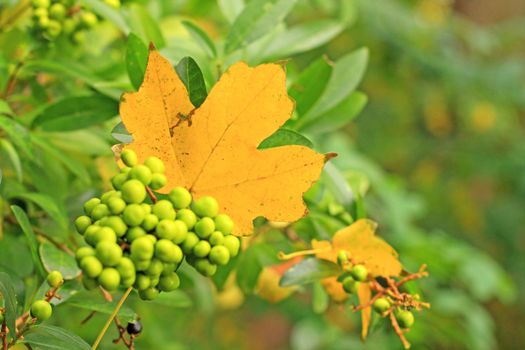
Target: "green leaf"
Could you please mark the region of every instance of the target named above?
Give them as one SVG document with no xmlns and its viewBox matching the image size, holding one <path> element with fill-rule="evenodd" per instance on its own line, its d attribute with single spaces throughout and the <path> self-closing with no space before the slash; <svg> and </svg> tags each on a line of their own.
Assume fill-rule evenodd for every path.
<svg viewBox="0 0 525 350">
<path fill-rule="evenodd" d="M 353 192 L 350 186 L 344 176 L 339 170 L 336 166 L 329 162 L 328 162 L 323 169 L 322 177 L 325 181 L 327 186 L 330 191 L 335 197 L 338 203 L 347 206 L 353 202 L 355 197 Z"/>
<path fill-rule="evenodd" d="M 11 279 L 9 275 L 3 272 L 0 272 L 0 293 L 4 301 L 5 313 L 5 319 L 7 327 L 11 330 L 16 329 L 17 305 L 17 301 L 13 284 Z M 11 332 L 7 335 L 9 335 L 13 338 L 14 332 Z"/>
<path fill-rule="evenodd" d="M 313 148 L 312 142 L 307 138 L 301 134 L 295 131 L 288 129 L 280 128 L 273 134 L 261 142 L 258 148 L 260 149 L 264 149 L 282 146 L 287 145 L 300 145 L 308 147 Z"/>
<path fill-rule="evenodd" d="M 331 132 L 336 130 L 344 126 L 357 116 L 362 111 L 366 104 L 368 99 L 364 93 L 356 91 L 346 98 L 338 105 L 319 116 L 303 124 L 300 130 L 303 131 L 316 134 Z"/>
<path fill-rule="evenodd" d="M 6 272 L 12 276 L 16 276 L 23 279 L 33 274 L 34 272 L 34 265 L 30 249 L 27 243 L 25 236 L 21 235 L 15 235 L 5 234 L 0 241 L 0 265 L 0 270 Z"/>
<path fill-rule="evenodd" d="M 11 205 L 11 209 L 24 233 L 27 239 L 30 248 L 33 261 L 39 272 L 42 277 L 46 277 L 47 275 L 44 270 L 42 266 L 38 252 L 38 244 L 30 222 L 24 210 L 19 207 L 15 205 Z"/>
<path fill-rule="evenodd" d="M 275 248 L 267 244 L 260 244 L 252 245 L 239 255 L 239 260 L 237 266 L 237 282 L 239 286 L 244 293 L 252 293 L 257 283 L 260 273 L 264 267 L 278 262 Z"/>
<path fill-rule="evenodd" d="M 324 90 L 330 78 L 333 68 L 323 56 L 309 65 L 298 77 L 297 81 L 293 82 L 289 90 L 289 94 L 296 102 L 296 110 L 300 117 L 306 114 L 319 98 Z"/>
<path fill-rule="evenodd" d="M 319 280 L 337 275 L 341 273 L 341 269 L 337 264 L 324 260 L 313 258 L 308 258 L 303 260 L 286 271 L 280 281 L 280 286 L 285 287 L 295 285 L 300 285 L 314 282 Z"/>
<path fill-rule="evenodd" d="M 213 42 L 207 34 L 206 32 L 196 25 L 189 21 L 182 21 L 182 23 L 188 31 L 193 39 L 198 43 L 200 47 L 202 47 L 205 52 L 209 57 L 213 58 L 217 56 L 217 51 L 215 46 Z"/>
<path fill-rule="evenodd" d="M 132 31 L 148 43 L 152 42 L 157 49 L 160 49 L 166 46 L 165 40 L 160 29 L 159 25 L 159 21 L 152 18 L 148 10 L 143 6 L 135 3 L 131 3 L 129 7 L 129 16 L 130 24 Z"/>
<path fill-rule="evenodd" d="M 294 26 L 281 34 L 267 47 L 263 57 L 279 58 L 286 57 L 311 50 L 327 43 L 343 31 L 345 25 L 339 21 L 333 20 L 320 20 Z"/>
<path fill-rule="evenodd" d="M 23 173 L 21 161 L 17 151 L 9 141 L 5 139 L 0 139 L 0 149 L 3 149 L 5 153 L 9 159 L 12 165 L 17 177 L 18 182 L 22 182 L 23 177 Z"/>
<path fill-rule="evenodd" d="M 13 143 L 23 152 L 30 158 L 33 158 L 33 151 L 30 134 L 26 128 L 17 122 L 12 119 L 2 115 L 0 115 L 0 130 L 4 130 L 4 131 Z"/>
<path fill-rule="evenodd" d="M 368 58 L 368 51 L 365 47 L 338 59 L 335 64 L 329 81 L 321 96 L 307 114 L 300 119 L 300 124 L 304 123 L 321 115 L 335 107 L 353 92 L 362 78 L 366 69 Z"/>
<path fill-rule="evenodd" d="M 328 295 L 319 281 L 315 281 L 313 284 L 312 301 L 312 308 L 315 313 L 320 314 L 324 313 L 328 307 L 330 299 Z"/>
<path fill-rule="evenodd" d="M 245 46 L 267 34 L 270 30 L 276 27 L 288 15 L 298 0 L 252 0 L 246 5 L 233 24 L 231 29 L 226 39 L 225 46 L 225 52 L 228 54 L 241 47 Z"/>
<path fill-rule="evenodd" d="M 74 257 L 59 249 L 52 244 L 47 242 L 43 242 L 39 248 L 40 256 L 43 264 L 47 272 L 50 272 L 56 270 L 60 271 L 65 279 L 72 279 L 80 275 L 80 271 L 77 265 L 76 261 Z"/>
<path fill-rule="evenodd" d="M 17 197 L 28 200 L 34 203 L 45 211 L 54 220 L 60 225 L 64 228 L 68 226 L 68 220 L 66 214 L 61 211 L 52 197 L 41 193 L 23 193 L 16 196 Z"/>
<path fill-rule="evenodd" d="M 218 4 L 221 11 L 224 16 L 228 21 L 229 23 L 233 23 L 237 17 L 242 11 L 245 5 L 244 0 L 218 0 Z"/>
<path fill-rule="evenodd" d="M 0 99 L 0 115 L 12 115 L 13 113 L 13 112 L 8 103 L 4 100 Z"/>
<path fill-rule="evenodd" d="M 114 310 L 117 304 L 120 299 L 120 295 L 114 295 L 113 301 L 109 302 L 105 299 L 103 297 L 98 289 L 91 291 L 82 291 L 75 294 L 68 299 L 64 304 L 92 311 L 99 312 L 105 314 L 111 314 Z M 126 321 L 130 321 L 136 319 L 136 314 L 132 309 L 125 305 L 118 311 L 118 316 Z"/>
<path fill-rule="evenodd" d="M 128 144 L 133 142 L 133 137 L 130 135 L 125 126 L 122 122 L 120 122 L 112 129 L 111 134 L 114 139 L 122 143 Z"/>
<path fill-rule="evenodd" d="M 181 290 L 177 290 L 167 293 L 162 293 L 156 298 L 149 303 L 152 304 L 156 304 L 174 308 L 187 308 L 192 306 L 193 302 L 189 295 Z"/>
<path fill-rule="evenodd" d="M 129 78 L 132 84 L 136 90 L 138 90 L 143 80 L 147 64 L 148 58 L 148 48 L 144 43 L 138 36 L 131 32 L 128 37 L 127 45 L 126 50 L 126 66 Z"/>
<path fill-rule="evenodd" d="M 127 35 L 131 31 L 126 21 L 122 15 L 123 11 L 120 11 L 100 0 L 82 0 L 88 7 L 90 9 L 100 16 L 106 19 L 116 25 L 123 33 Z"/>
<path fill-rule="evenodd" d="M 90 350 L 91 346 L 78 336 L 62 328 L 53 326 L 43 325 L 39 325 L 34 327 L 33 327 L 27 332 L 26 332 L 22 341 L 35 347 L 42 350 Z"/>
<path fill-rule="evenodd" d="M 190 100 L 195 107 L 199 107 L 203 103 L 207 96 L 207 92 L 206 87 L 202 73 L 199 67 L 195 61 L 190 57 L 185 57 L 176 65 L 176 71 L 182 81 L 186 87 L 189 93 Z"/>
<path fill-rule="evenodd" d="M 39 127 L 46 131 L 68 131 L 82 129 L 95 124 L 98 124 L 115 116 L 118 114 L 118 102 L 102 95 L 66 97 L 46 107 L 33 121 L 33 127 Z"/>
</svg>

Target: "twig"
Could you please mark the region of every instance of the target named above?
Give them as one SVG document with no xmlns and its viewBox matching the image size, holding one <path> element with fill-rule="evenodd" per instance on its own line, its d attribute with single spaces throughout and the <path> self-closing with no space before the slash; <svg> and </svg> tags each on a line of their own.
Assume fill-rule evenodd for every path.
<svg viewBox="0 0 525 350">
<path fill-rule="evenodd" d="M 399 325 L 395 317 L 393 312 L 390 312 L 390 319 L 393 327 L 396 333 L 402 342 L 405 349 L 409 349 L 411 345 L 410 344 L 405 337 L 403 333 L 404 333 L 399 326 Z"/>
<path fill-rule="evenodd" d="M 120 309 L 131 292 L 133 287 L 129 287 L 124 294 L 110 316 L 103 328 L 99 334 L 92 347 L 92 350 L 96 350 L 98 347 L 101 341 L 117 314 Z"/>
<path fill-rule="evenodd" d="M 128 341 L 125 337 L 126 329 L 121 323 L 117 316 L 114 321 L 118 329 L 119 335 L 119 337 L 113 341 L 114 344 L 118 344 L 121 340 L 129 350 L 134 350 L 134 341 L 135 335 L 133 334 L 130 335 L 130 340 Z"/>
<path fill-rule="evenodd" d="M 96 313 L 96 311 L 93 311 L 89 313 L 88 316 L 83 319 L 80 323 L 82 325 L 86 324 Z"/>
<path fill-rule="evenodd" d="M 153 203 L 156 203 L 157 202 L 157 198 L 153 192 L 150 187 L 146 186 L 146 190 L 149 196 Z"/>
</svg>

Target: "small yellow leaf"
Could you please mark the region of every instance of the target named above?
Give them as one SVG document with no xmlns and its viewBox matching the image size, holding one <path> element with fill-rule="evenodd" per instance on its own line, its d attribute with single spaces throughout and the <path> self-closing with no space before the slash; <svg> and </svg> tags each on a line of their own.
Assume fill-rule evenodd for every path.
<svg viewBox="0 0 525 350">
<path fill-rule="evenodd" d="M 361 219 L 351 225 L 336 232 L 331 243 L 327 241 L 312 241 L 312 246 L 315 250 L 319 250 L 316 255 L 318 258 L 328 260 L 333 262 L 337 262 L 337 254 L 342 250 L 346 251 L 351 258 L 358 263 L 364 264 L 373 276 L 399 276 L 402 270 L 402 267 L 398 259 L 398 254 L 390 245 L 380 238 L 375 235 L 377 224 L 370 220 L 366 219 Z"/>
<path fill-rule="evenodd" d="M 348 299 L 348 294 L 344 290 L 341 283 L 337 281 L 337 277 L 329 277 L 321 280 L 321 284 L 325 290 L 327 294 L 331 297 L 331 299 L 338 303 L 342 303 Z"/>
<path fill-rule="evenodd" d="M 257 285 L 256 292 L 260 297 L 272 303 L 276 303 L 288 297 L 297 290 L 297 287 L 282 287 L 278 284 L 282 276 L 277 270 L 271 267 L 265 267 L 261 272 L 259 276 Z"/>
<path fill-rule="evenodd" d="M 252 68 L 242 62 L 232 65 L 212 89 L 203 104 L 197 109 L 191 104 L 186 89 L 169 62 L 156 51 L 151 50 L 143 84 L 138 92 L 124 95 L 120 110 L 123 122 L 133 137 L 133 143 L 127 146 L 136 152 L 141 160 L 148 156 L 154 155 L 165 161 L 168 183 L 161 192 L 165 192 L 175 186 L 184 186 L 197 198 L 206 195 L 215 196 L 221 207 L 221 211 L 231 216 L 235 223 L 234 234 L 249 234 L 253 231 L 252 220 L 260 215 L 274 221 L 294 221 L 305 215 L 306 211 L 302 196 L 319 177 L 326 157 L 306 147 L 300 146 L 284 146 L 262 150 L 257 149 L 259 143 L 274 133 L 290 116 L 294 106 L 287 94 L 284 68 L 275 64 L 265 64 Z"/>
<path fill-rule="evenodd" d="M 361 310 L 361 318 L 362 324 L 361 337 L 363 340 L 367 337 L 371 319 L 372 314 L 372 310 L 370 306 Z M 361 283 L 357 292 L 360 305 L 365 305 L 371 300 L 372 294 L 370 286 L 368 283 Z"/>
</svg>

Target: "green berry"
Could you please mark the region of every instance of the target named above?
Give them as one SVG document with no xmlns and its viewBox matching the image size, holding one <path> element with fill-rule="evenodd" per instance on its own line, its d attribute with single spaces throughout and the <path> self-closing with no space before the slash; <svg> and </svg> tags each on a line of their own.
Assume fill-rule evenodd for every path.
<svg viewBox="0 0 525 350">
<path fill-rule="evenodd" d="M 32 0 L 32 5 L 37 8 L 48 8 L 50 5 L 51 1 L 49 0 Z"/>
<path fill-rule="evenodd" d="M 147 166 L 138 164 L 132 167 L 132 168 L 128 175 L 131 179 L 135 179 L 140 181 L 140 182 L 146 186 L 148 186 L 150 183 L 152 179 L 152 175 L 151 171 Z"/>
<path fill-rule="evenodd" d="M 228 249 L 224 246 L 218 245 L 219 246 L 214 246 L 211 250 L 209 255 L 209 259 L 211 263 L 219 265 L 225 265 L 229 262 L 230 258 L 230 254 Z"/>
<path fill-rule="evenodd" d="M 153 214 L 147 214 L 145 217 L 144 221 L 142 222 L 142 226 L 146 231 L 150 231 L 154 230 L 157 226 L 159 222 L 159 220 L 157 216 Z"/>
<path fill-rule="evenodd" d="M 384 313 L 386 311 L 390 308 L 391 304 L 390 303 L 386 298 L 382 297 L 376 299 L 373 305 L 374 310 L 380 314 Z"/>
<path fill-rule="evenodd" d="M 117 237 L 115 232 L 109 227 L 104 227 L 90 226 L 86 231 L 84 237 L 87 243 L 92 246 L 96 246 L 100 242 L 105 241 L 113 243 L 117 242 Z"/>
<path fill-rule="evenodd" d="M 133 150 L 129 149 L 124 149 L 126 150 L 123 150 L 120 156 L 123 163 L 129 167 L 131 167 L 135 166 L 138 162 L 138 158 L 136 154 Z"/>
<path fill-rule="evenodd" d="M 194 247 L 193 250 L 193 254 L 197 257 L 202 258 L 207 257 L 211 250 L 211 246 L 209 242 L 204 240 L 200 240 Z"/>
<path fill-rule="evenodd" d="M 176 289 L 180 286 L 180 280 L 177 274 L 175 273 L 171 273 L 169 274 L 161 277 L 159 282 L 158 287 L 161 291 L 168 292 L 172 291 Z"/>
<path fill-rule="evenodd" d="M 159 284 L 160 280 L 160 275 L 158 276 L 149 276 L 150 280 L 150 285 L 151 287 L 155 287 Z"/>
<path fill-rule="evenodd" d="M 72 40 L 77 44 L 79 44 L 84 43 L 86 39 L 86 35 L 84 31 L 77 30 L 72 36 Z"/>
<path fill-rule="evenodd" d="M 208 217 L 213 218 L 218 214 L 219 210 L 219 206 L 217 201 L 213 197 L 209 196 L 203 196 L 192 203 L 191 206 L 192 210 L 200 217 Z"/>
<path fill-rule="evenodd" d="M 221 232 L 225 235 L 231 234 L 234 227 L 234 223 L 233 221 L 228 215 L 224 214 L 219 214 L 214 219 L 216 230 Z"/>
<path fill-rule="evenodd" d="M 210 277 L 214 275 L 217 269 L 217 266 L 211 263 L 210 263 L 208 259 L 197 259 L 195 262 L 194 266 L 196 270 L 200 273 L 205 276 Z"/>
<path fill-rule="evenodd" d="M 99 220 L 109 215 L 110 214 L 109 209 L 106 204 L 99 204 L 95 206 L 91 213 L 91 218 L 96 221 L 97 220 Z"/>
<path fill-rule="evenodd" d="M 139 291 L 139 295 L 142 300 L 146 300 L 148 301 L 153 300 L 158 297 L 159 293 L 159 290 L 155 288 L 150 288 L 142 290 Z"/>
<path fill-rule="evenodd" d="M 142 236 L 144 237 L 139 237 L 132 241 L 130 248 L 131 255 L 134 260 L 149 260 L 153 257 L 154 251 L 154 245 L 151 241 L 147 236 Z"/>
<path fill-rule="evenodd" d="M 153 259 L 150 264 L 147 270 L 145 270 L 145 273 L 150 276 L 160 276 L 161 272 L 162 273 L 164 266 L 163 262 L 157 259 Z"/>
<path fill-rule="evenodd" d="M 165 172 L 165 167 L 163 162 L 159 158 L 154 156 L 150 156 L 144 161 L 144 165 L 148 167 L 151 171 L 153 173 L 159 173 L 161 174 Z"/>
<path fill-rule="evenodd" d="M 117 197 L 113 197 L 108 200 L 107 205 L 111 213 L 115 215 L 118 215 L 122 213 L 126 207 L 126 202 L 121 198 Z"/>
<path fill-rule="evenodd" d="M 38 20 L 38 18 L 43 17 L 47 17 L 49 16 L 49 12 L 47 8 L 41 7 L 37 8 L 34 8 L 33 13 L 33 15 L 34 19 Z"/>
<path fill-rule="evenodd" d="M 117 237 L 121 237 L 125 235 L 128 228 L 124 221 L 123 220 L 120 216 L 111 216 L 106 218 L 103 224 L 103 226 L 111 228 L 111 229 L 116 233 Z"/>
<path fill-rule="evenodd" d="M 153 174 L 151 178 L 150 187 L 154 190 L 158 190 L 162 188 L 166 185 L 167 181 L 167 179 L 165 175 L 163 174 Z"/>
<path fill-rule="evenodd" d="M 64 18 L 66 13 L 66 9 L 64 5 L 59 3 L 55 3 L 50 7 L 49 11 L 50 17 L 57 19 L 62 19 Z"/>
<path fill-rule="evenodd" d="M 122 257 L 119 262 L 116 268 L 117 268 L 118 271 L 122 278 L 129 278 L 133 276 L 135 276 L 136 272 L 135 266 L 132 260 L 127 257 Z"/>
<path fill-rule="evenodd" d="M 406 329 L 406 328 L 410 328 L 414 323 L 415 319 L 414 320 L 414 316 L 411 311 L 405 310 L 400 310 L 395 314 L 398 323 L 400 327 Z"/>
<path fill-rule="evenodd" d="M 140 290 L 144 290 L 149 288 L 151 284 L 150 278 L 147 276 L 143 274 L 137 274 L 136 280 L 134 285 L 140 292 Z"/>
<path fill-rule="evenodd" d="M 194 231 L 199 237 L 205 239 L 209 237 L 215 230 L 215 225 L 213 219 L 212 219 L 208 217 L 203 217 L 205 218 L 200 219 L 195 225 Z"/>
<path fill-rule="evenodd" d="M 122 277 L 121 280 L 121 286 L 125 288 L 128 288 L 134 285 L 136 279 L 136 275 L 131 275 L 133 276 L 126 277 Z"/>
<path fill-rule="evenodd" d="M 367 280 L 368 278 L 368 271 L 367 269 L 364 265 L 358 264 L 352 267 L 351 273 L 353 278 L 357 281 L 358 281 L 362 282 Z"/>
<path fill-rule="evenodd" d="M 353 277 L 349 276 L 343 280 L 342 285 L 346 293 L 351 294 L 356 293 L 359 287 L 359 282 L 353 279 Z"/>
<path fill-rule="evenodd" d="M 240 241 L 238 237 L 231 235 L 224 237 L 223 245 L 229 250 L 230 254 L 231 257 L 235 257 L 239 252 L 240 246 Z"/>
<path fill-rule="evenodd" d="M 140 237 L 146 236 L 146 231 L 141 227 L 140 227 L 136 226 L 138 227 L 133 227 L 128 230 L 125 237 L 128 242 L 132 242 L 136 239 Z"/>
<path fill-rule="evenodd" d="M 52 307 L 51 305 L 48 301 L 44 300 L 37 300 L 31 305 L 30 312 L 32 317 L 37 319 L 41 321 L 44 321 L 50 318 L 52 314 Z"/>
<path fill-rule="evenodd" d="M 210 236 L 208 240 L 212 246 L 222 245 L 224 241 L 224 236 L 222 232 L 216 231 L 215 230 Z"/>
<path fill-rule="evenodd" d="M 108 291 L 113 291 L 117 289 L 120 283 L 121 277 L 117 270 L 115 268 L 107 267 L 109 268 L 104 268 L 102 272 L 98 277 L 98 281 L 101 286 Z"/>
<path fill-rule="evenodd" d="M 77 18 L 66 18 L 63 23 L 63 29 L 64 33 L 69 34 L 73 33 L 75 30 L 78 24 L 78 21 L 75 19 Z"/>
<path fill-rule="evenodd" d="M 135 179 L 132 179 L 127 181 L 123 184 L 121 189 L 122 197 L 126 203 L 142 203 L 145 199 L 147 194 L 144 185 L 140 181 Z"/>
<path fill-rule="evenodd" d="M 122 216 L 125 223 L 130 226 L 132 227 L 139 226 L 144 220 L 146 215 L 144 212 L 143 208 L 138 204 L 129 204 L 125 209 Z"/>
<path fill-rule="evenodd" d="M 197 217 L 194 212 L 189 209 L 181 209 L 177 212 L 176 217 L 176 219 L 184 222 L 189 230 L 191 230 L 195 225 L 197 221 Z"/>
<path fill-rule="evenodd" d="M 164 263 L 163 266 L 163 270 L 161 274 L 163 276 L 167 275 L 173 272 L 177 269 L 178 265 L 179 264 L 171 263 Z"/>
<path fill-rule="evenodd" d="M 134 260 L 135 267 L 137 271 L 146 271 L 149 267 L 151 263 L 151 260 Z"/>
<path fill-rule="evenodd" d="M 47 17 L 43 17 L 43 16 L 38 18 L 38 23 L 37 21 L 38 27 L 39 27 L 43 29 L 47 28 L 49 25 L 50 19 Z"/>
<path fill-rule="evenodd" d="M 95 26 L 97 24 L 98 20 L 95 14 L 91 12 L 87 11 L 84 10 L 80 15 L 80 20 L 83 25 L 87 28 L 91 28 Z M 132 165 L 130 165 L 126 163 L 126 165 L 130 166 Z"/>
<path fill-rule="evenodd" d="M 174 221 L 167 219 L 163 219 L 165 220 L 160 220 L 156 228 L 156 233 L 159 238 L 163 239 L 172 240 L 175 235 L 177 228 L 177 226 Z"/>
<path fill-rule="evenodd" d="M 179 220 L 175 220 L 174 222 L 173 220 L 175 230 L 174 231 L 171 240 L 176 244 L 180 244 L 186 239 L 188 232 L 187 226 L 186 225 L 183 221 Z"/>
<path fill-rule="evenodd" d="M 47 277 L 46 280 L 49 286 L 53 288 L 57 288 L 61 285 L 63 284 L 64 280 L 62 275 L 60 271 L 55 271 L 57 270 L 50 272 Z"/>
<path fill-rule="evenodd" d="M 170 201 L 171 201 L 175 208 L 180 209 L 187 208 L 191 204 L 192 198 L 192 197 L 189 191 L 182 187 L 175 187 L 169 192 L 168 197 Z"/>
<path fill-rule="evenodd" d="M 96 249 L 97 257 L 104 266 L 115 266 L 119 263 L 122 256 L 122 250 L 118 244 L 109 242 L 104 242 L 104 241 L 97 244 Z"/>
<path fill-rule="evenodd" d="M 337 257 L 337 261 L 340 266 L 342 266 L 349 262 L 347 252 L 343 250 L 340 250 L 338 253 Z"/>
<path fill-rule="evenodd" d="M 101 262 L 94 256 L 86 256 L 88 257 L 84 257 L 80 262 L 79 265 L 81 269 L 86 276 L 90 278 L 95 278 L 99 276 L 103 269 L 103 266 Z"/>
<path fill-rule="evenodd" d="M 146 216 L 147 215 L 148 215 L 152 213 L 152 206 L 150 204 L 146 203 L 141 203 L 143 204 L 140 204 Z"/>
<path fill-rule="evenodd" d="M 160 239 L 155 245 L 155 256 L 159 259 L 164 262 L 177 262 L 179 258 L 179 255 L 183 255 L 179 247 L 169 240 L 165 239 Z"/>
<path fill-rule="evenodd" d="M 46 33 L 49 37 L 54 38 L 58 37 L 60 34 L 62 30 L 62 26 L 61 23 L 56 20 L 49 20 L 49 22 L 47 26 Z"/>
<path fill-rule="evenodd" d="M 85 289 L 90 290 L 92 290 L 98 288 L 98 281 L 94 279 L 84 276 L 82 279 L 82 283 Z"/>
<path fill-rule="evenodd" d="M 92 247 L 87 246 L 79 248 L 76 252 L 75 257 L 77 261 L 81 261 L 84 257 L 89 256 L 95 256 L 96 252 Z"/>
<path fill-rule="evenodd" d="M 100 204 L 100 199 L 98 198 L 91 198 L 91 199 L 85 202 L 84 205 L 84 210 L 86 214 L 86 215 L 91 216 L 91 214 L 94 208 L 99 204 Z"/>
<path fill-rule="evenodd" d="M 175 211 L 171 202 L 167 200 L 160 200 L 156 203 L 155 203 L 152 209 L 152 213 L 156 215 L 160 220 L 164 219 L 173 220 L 175 219 L 176 215 Z"/>
<path fill-rule="evenodd" d="M 84 216 L 86 215 L 78 217 L 75 221 L 75 226 L 77 230 L 80 234 L 84 234 L 84 233 L 88 227 L 92 224 L 91 218 L 87 216 Z"/>
<path fill-rule="evenodd" d="M 116 190 L 120 190 L 125 182 L 129 179 L 128 174 L 124 173 L 120 173 L 120 174 L 115 175 L 111 180 L 113 186 Z"/>
<path fill-rule="evenodd" d="M 157 241 L 158 240 L 156 236 L 152 234 L 148 234 L 144 237 L 148 239 L 149 239 L 152 244 L 155 244 Z"/>
<path fill-rule="evenodd" d="M 182 244 L 182 249 L 185 254 L 191 254 L 195 245 L 199 242 L 199 238 L 196 234 L 192 232 L 188 232 L 186 238 Z"/>
<path fill-rule="evenodd" d="M 110 199 L 113 198 L 120 198 L 121 196 L 121 191 L 111 190 L 106 192 L 100 198 L 102 204 L 107 204 Z"/>
</svg>

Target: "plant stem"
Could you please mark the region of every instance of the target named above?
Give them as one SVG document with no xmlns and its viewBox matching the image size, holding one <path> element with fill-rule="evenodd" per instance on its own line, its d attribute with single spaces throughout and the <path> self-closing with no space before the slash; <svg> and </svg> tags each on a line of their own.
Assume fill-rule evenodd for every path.
<svg viewBox="0 0 525 350">
<path fill-rule="evenodd" d="M 131 292 L 133 287 L 129 287 L 124 294 L 120 300 L 101 331 L 94 343 L 92 347 L 92 350 L 96 350 L 101 341 L 117 314 L 120 309 Z"/>
</svg>

